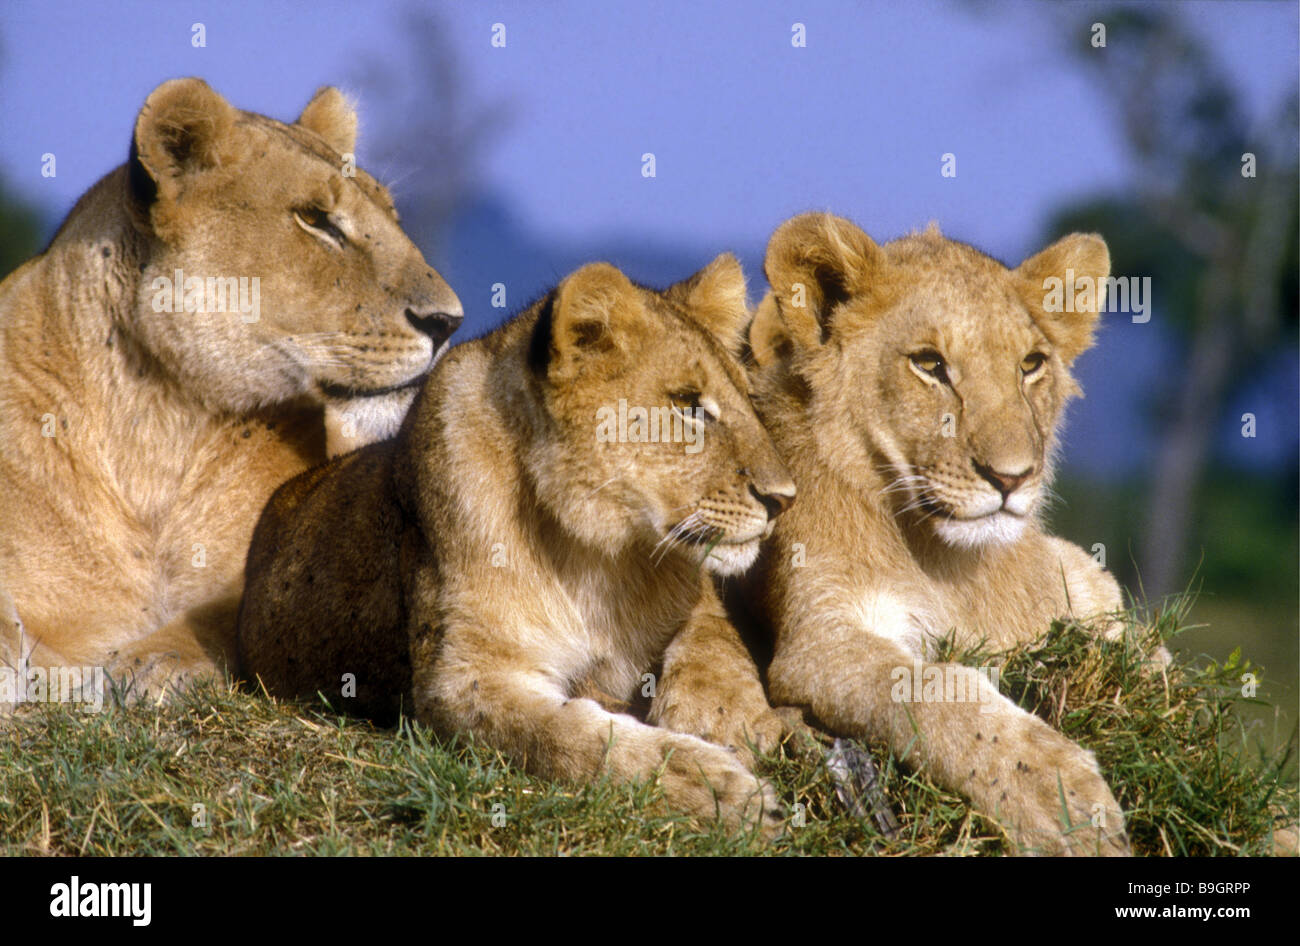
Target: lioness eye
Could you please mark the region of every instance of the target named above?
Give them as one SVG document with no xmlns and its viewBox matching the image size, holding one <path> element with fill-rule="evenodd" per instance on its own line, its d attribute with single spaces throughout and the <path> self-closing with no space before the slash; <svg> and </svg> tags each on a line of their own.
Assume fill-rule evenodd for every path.
<svg viewBox="0 0 1300 946">
<path fill-rule="evenodd" d="M 691 391 L 677 391 L 669 395 L 670 404 L 676 409 L 686 412 L 690 412 L 688 416 L 704 420 L 717 420 L 716 405 L 711 399 L 703 397 L 697 392 Z"/>
<path fill-rule="evenodd" d="M 318 207 L 310 206 L 294 209 L 293 215 L 296 222 L 309 232 L 314 231 L 316 235 L 323 236 L 341 248 L 346 245 L 347 239 L 342 230 L 332 221 L 328 212 Z"/>
<path fill-rule="evenodd" d="M 931 350 L 925 350 L 909 356 L 912 364 L 922 372 L 946 383 L 947 379 L 946 365 L 943 359 L 938 353 Z"/>
<path fill-rule="evenodd" d="M 1027 376 L 1033 374 L 1039 370 L 1046 361 L 1046 356 L 1040 352 L 1035 352 L 1026 356 L 1021 363 L 1021 367 L 1023 374 Z"/>
</svg>

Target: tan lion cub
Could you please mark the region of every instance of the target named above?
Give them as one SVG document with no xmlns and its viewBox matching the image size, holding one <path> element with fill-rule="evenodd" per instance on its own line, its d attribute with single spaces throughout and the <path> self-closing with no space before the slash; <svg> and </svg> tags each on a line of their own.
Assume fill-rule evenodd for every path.
<svg viewBox="0 0 1300 946">
<path fill-rule="evenodd" d="M 736 742 L 742 733 L 691 700 L 674 679 L 673 643 L 684 635 L 707 653 L 734 639 L 706 573 L 736 575 L 751 565 L 771 522 L 794 498 L 794 486 L 749 403 L 747 378 L 735 357 L 748 320 L 740 265 L 726 254 L 695 276 L 663 292 L 644 290 L 607 263 L 587 265 L 503 328 L 450 351 L 427 381 L 397 438 L 346 456 L 289 482 L 273 497 L 254 535 L 239 626 L 242 670 L 280 696 L 334 695 L 339 707 L 389 716 L 403 700 L 421 721 L 446 734 L 470 732 L 540 775 L 571 780 L 650 777 L 660 770 L 667 804 L 691 814 L 772 823 L 773 796 L 728 749 L 602 707 L 633 702 L 650 674 L 660 674 L 661 695 L 679 694 L 655 715 L 664 725 Z M 749 734 L 780 732 L 752 662 L 742 663 L 734 679 L 708 681 L 728 702 L 720 714 L 753 723 Z M 697 683 L 705 667 L 686 670 Z M 356 700 L 343 688 L 355 681 Z"/>
<path fill-rule="evenodd" d="M 930 642 L 950 631 L 1001 646 L 1038 637 L 1055 617 L 1093 618 L 1121 608 L 1118 584 L 1080 548 L 1043 533 L 1036 518 L 1050 479 L 1062 408 L 1078 390 L 1069 366 L 1091 344 L 1096 305 L 1049 311 L 1050 279 L 1104 281 L 1110 270 L 1107 246 L 1095 235 L 1072 234 L 1012 270 L 932 229 L 879 246 L 848 219 L 810 213 L 782 224 L 770 241 L 764 266 L 771 286 L 751 327 L 757 409 L 795 476 L 802 500 L 775 525 L 774 537 L 746 585 L 775 631 L 775 656 L 768 675 L 773 703 L 806 706 L 823 725 L 840 734 L 885 739 L 893 753 L 967 796 L 1027 849 L 1057 853 L 1127 854 L 1123 815 L 1090 754 L 1005 698 L 973 668 L 923 663 Z M 946 681 L 942 698 L 924 684 L 932 678 Z"/>
</svg>

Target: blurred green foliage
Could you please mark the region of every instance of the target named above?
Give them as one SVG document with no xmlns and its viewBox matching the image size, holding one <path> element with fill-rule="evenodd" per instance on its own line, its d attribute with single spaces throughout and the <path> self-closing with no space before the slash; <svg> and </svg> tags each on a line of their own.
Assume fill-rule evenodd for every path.
<svg viewBox="0 0 1300 946">
<path fill-rule="evenodd" d="M 25 202 L 9 189 L 4 179 L 0 176 L 0 280 L 20 264 L 36 253 L 39 248 L 42 218 L 36 209 Z"/>
<path fill-rule="evenodd" d="M 1219 596 L 1249 600 L 1263 604 L 1297 602 L 1296 566 L 1300 558 L 1300 533 L 1297 529 L 1297 482 L 1294 477 L 1279 478 L 1215 469 L 1202 486 L 1193 536 L 1193 587 Z M 1105 544 L 1108 568 L 1133 592 L 1140 592 L 1141 578 L 1135 556 L 1148 499 L 1145 484 L 1136 479 L 1113 485 L 1063 475 L 1053 487 L 1061 498 L 1049 514 L 1052 530 L 1090 550 L 1094 543 Z"/>
</svg>

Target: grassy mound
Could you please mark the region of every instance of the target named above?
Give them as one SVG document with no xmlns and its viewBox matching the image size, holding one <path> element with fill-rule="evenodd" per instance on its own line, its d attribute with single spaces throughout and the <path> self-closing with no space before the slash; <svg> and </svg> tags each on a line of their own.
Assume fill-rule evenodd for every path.
<svg viewBox="0 0 1300 946">
<path fill-rule="evenodd" d="M 0 853 L 65 855 L 256 854 L 690 854 L 1002 854 L 1009 848 L 996 823 L 971 810 L 962 798 L 902 769 L 873 746 L 883 792 L 901 828 L 889 839 L 871 821 L 846 814 L 825 767 L 806 753 L 784 751 L 761 761 L 795 818 L 778 840 L 734 834 L 664 812 L 655 784 L 615 785 L 604 781 L 579 789 L 530 777 L 490 750 L 461 741 L 442 743 L 416 725 L 384 730 L 331 713 L 326 706 L 279 703 L 238 688 L 207 684 L 161 707 L 112 705 L 92 715 L 71 704 L 28 704 L 0 723 Z M 1002 691 L 1095 753 L 1126 815 L 1135 853 L 1145 855 L 1254 855 L 1272 853 L 1276 842 L 1293 850 L 1298 811 L 1294 732 L 1275 749 L 1246 728 L 1239 709 L 1253 701 L 1242 675 L 1257 672 L 1236 653 L 1222 663 L 1182 659 L 1154 673 L 1139 657 L 1162 640 L 1175 646 L 1182 613 L 1175 609 L 1145 620 L 1132 615 L 1129 641 L 1102 643 L 1076 626 L 1057 624 L 1033 644 L 999 656 Z M 967 663 L 986 664 L 992 655 L 974 650 L 951 655 Z"/>
</svg>

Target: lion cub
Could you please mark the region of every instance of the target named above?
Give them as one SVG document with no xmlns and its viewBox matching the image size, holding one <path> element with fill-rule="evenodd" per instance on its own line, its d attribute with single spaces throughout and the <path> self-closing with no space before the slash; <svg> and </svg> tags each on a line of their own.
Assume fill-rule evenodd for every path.
<svg viewBox="0 0 1300 946">
<path fill-rule="evenodd" d="M 764 266 L 771 286 L 751 326 L 757 409 L 798 482 L 802 501 L 778 522 L 761 564 L 746 580 L 751 598 L 776 633 L 769 679 L 773 703 L 805 706 L 823 725 L 840 734 L 883 739 L 898 757 L 929 772 L 938 783 L 965 794 L 1026 849 L 1057 853 L 1127 854 L 1123 815 L 1090 754 L 1008 700 L 972 668 L 924 662 L 931 642 L 955 628 L 963 640 L 1005 646 L 1037 637 L 1058 617 L 1097 618 L 1122 607 L 1118 584 L 1080 548 L 1044 533 L 1036 520 L 1050 481 L 1063 406 L 1079 389 L 1069 367 L 1091 343 L 1098 310 L 1094 303 L 1051 312 L 1046 304 L 1051 277 L 1106 281 L 1109 251 L 1097 235 L 1071 234 L 1012 270 L 933 229 L 880 246 L 847 219 L 810 213 L 783 223 L 770 240 Z M 956 683 L 940 699 L 922 683 L 935 678 Z"/>
<path fill-rule="evenodd" d="M 254 534 L 239 628 L 242 669 L 277 696 L 343 695 L 338 706 L 388 717 L 403 703 L 440 734 L 472 733 L 541 776 L 583 781 L 604 772 L 622 780 L 660 775 L 667 803 L 680 810 L 734 822 L 773 817 L 773 794 L 729 751 L 696 735 L 740 741 L 728 718 L 752 723 L 751 731 L 780 726 L 766 704 L 759 676 L 728 626 L 707 574 L 735 575 L 750 567 L 773 520 L 794 499 L 794 485 L 750 405 L 746 377 L 736 358 L 748 319 L 743 276 L 736 259 L 726 254 L 690 279 L 661 293 L 636 286 L 610 264 L 590 264 L 497 331 L 451 350 L 429 378 L 396 439 L 364 448 L 290 481 L 272 498 Z M 733 679 L 712 680 L 698 662 L 677 672 L 674 647 L 687 638 L 695 654 L 725 652 L 741 661 Z M 649 674 L 659 674 L 657 721 L 698 735 L 652 726 L 606 707 L 630 704 L 645 687 Z M 704 682 L 726 694 L 727 706 L 702 707 L 684 690 Z"/>
</svg>

